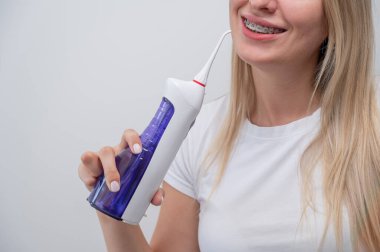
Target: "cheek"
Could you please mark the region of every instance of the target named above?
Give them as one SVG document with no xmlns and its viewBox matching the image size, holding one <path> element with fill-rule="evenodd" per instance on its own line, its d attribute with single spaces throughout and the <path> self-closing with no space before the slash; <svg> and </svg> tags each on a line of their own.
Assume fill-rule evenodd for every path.
<svg viewBox="0 0 380 252">
<path fill-rule="evenodd" d="M 289 15 L 285 17 L 288 22 L 290 26 L 294 36 L 298 39 L 302 39 L 306 42 L 320 44 L 324 39 L 327 35 L 327 31 L 323 9 L 321 1 L 304 1 L 304 4 L 289 4 L 283 13 L 289 13 Z M 299 2 L 298 0 L 294 0 L 292 1 Z"/>
<path fill-rule="evenodd" d="M 233 33 L 236 28 L 237 24 L 237 20 L 239 8 L 240 8 L 248 1 L 238 0 L 230 0 L 229 3 L 229 9 L 230 25 L 231 30 L 232 28 Z"/>
<path fill-rule="evenodd" d="M 229 2 L 230 16 L 236 15 L 238 11 L 238 9 L 245 5 L 249 1 L 245 0 L 230 0 Z"/>
<path fill-rule="evenodd" d="M 229 1 L 230 7 L 233 6 L 240 6 L 245 4 L 249 1 L 247 0 L 231 0 Z"/>
</svg>

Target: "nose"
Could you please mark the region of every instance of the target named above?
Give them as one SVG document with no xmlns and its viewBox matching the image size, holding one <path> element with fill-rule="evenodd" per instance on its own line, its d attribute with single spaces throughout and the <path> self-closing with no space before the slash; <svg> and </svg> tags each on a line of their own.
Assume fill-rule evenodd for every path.
<svg viewBox="0 0 380 252">
<path fill-rule="evenodd" d="M 277 9 L 277 0 L 249 0 L 249 5 L 250 5 L 252 10 L 257 12 L 274 13 Z"/>
</svg>

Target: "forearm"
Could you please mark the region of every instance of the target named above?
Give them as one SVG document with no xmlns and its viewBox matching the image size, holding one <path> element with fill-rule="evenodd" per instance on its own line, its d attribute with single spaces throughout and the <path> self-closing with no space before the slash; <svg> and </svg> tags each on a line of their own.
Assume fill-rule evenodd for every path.
<svg viewBox="0 0 380 252">
<path fill-rule="evenodd" d="M 107 248 L 108 252 L 152 252 L 152 250 L 145 238 L 143 234 L 139 225 L 132 225 L 126 224 L 120 221 L 115 220 L 99 212 L 97 212 L 98 217 L 101 225 Z"/>
</svg>

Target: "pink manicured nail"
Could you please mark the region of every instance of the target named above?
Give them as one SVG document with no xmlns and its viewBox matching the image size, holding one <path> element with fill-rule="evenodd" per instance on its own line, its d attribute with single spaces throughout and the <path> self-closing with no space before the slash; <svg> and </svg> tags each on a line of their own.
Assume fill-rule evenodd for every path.
<svg viewBox="0 0 380 252">
<path fill-rule="evenodd" d="M 110 189 L 111 192 L 118 192 L 120 189 L 120 184 L 116 181 L 112 181 L 110 185 L 111 188 Z"/>
<path fill-rule="evenodd" d="M 142 150 L 140 145 L 136 143 L 136 144 L 133 145 L 133 149 L 136 154 L 142 153 L 141 152 Z"/>
</svg>

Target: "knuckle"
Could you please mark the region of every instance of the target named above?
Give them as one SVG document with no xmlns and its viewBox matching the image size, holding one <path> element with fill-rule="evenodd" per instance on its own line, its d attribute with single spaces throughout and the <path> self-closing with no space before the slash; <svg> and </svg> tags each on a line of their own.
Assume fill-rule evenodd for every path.
<svg viewBox="0 0 380 252">
<path fill-rule="evenodd" d="M 110 153 L 114 153 L 114 149 L 113 148 L 109 146 L 104 146 L 106 147 L 102 147 L 99 151 L 100 156 L 101 155 L 105 155 Z"/>
<path fill-rule="evenodd" d="M 91 176 L 90 175 L 81 173 L 79 176 L 81 180 L 85 185 L 89 185 L 94 182 L 94 178 Z"/>
<path fill-rule="evenodd" d="M 138 133 L 133 129 L 126 129 L 124 132 L 123 136 L 127 139 L 132 139 L 138 137 Z"/>
<path fill-rule="evenodd" d="M 105 173 L 105 175 L 108 181 L 119 180 L 120 176 L 117 170 L 115 169 L 109 169 L 111 170 L 106 170 Z"/>
<path fill-rule="evenodd" d="M 95 177 L 89 174 L 85 173 L 80 173 L 79 176 L 80 179 L 86 187 L 90 188 L 94 186 L 95 185 L 97 181 L 97 177 Z"/>
<path fill-rule="evenodd" d="M 97 179 L 92 177 L 90 177 L 86 178 L 83 182 L 84 183 L 86 187 L 91 188 L 93 188 L 95 185 L 97 181 Z"/>
<path fill-rule="evenodd" d="M 136 132 L 134 129 L 129 128 L 124 130 L 124 135 L 128 135 L 133 134 Z"/>
<path fill-rule="evenodd" d="M 101 166 L 91 166 L 93 167 L 89 167 L 89 174 L 91 174 L 91 175 L 96 177 L 100 176 L 103 172 L 103 167 Z"/>
<path fill-rule="evenodd" d="M 82 163 L 87 163 L 91 158 L 91 152 L 89 151 L 87 151 L 82 154 L 80 160 L 81 158 Z"/>
</svg>

